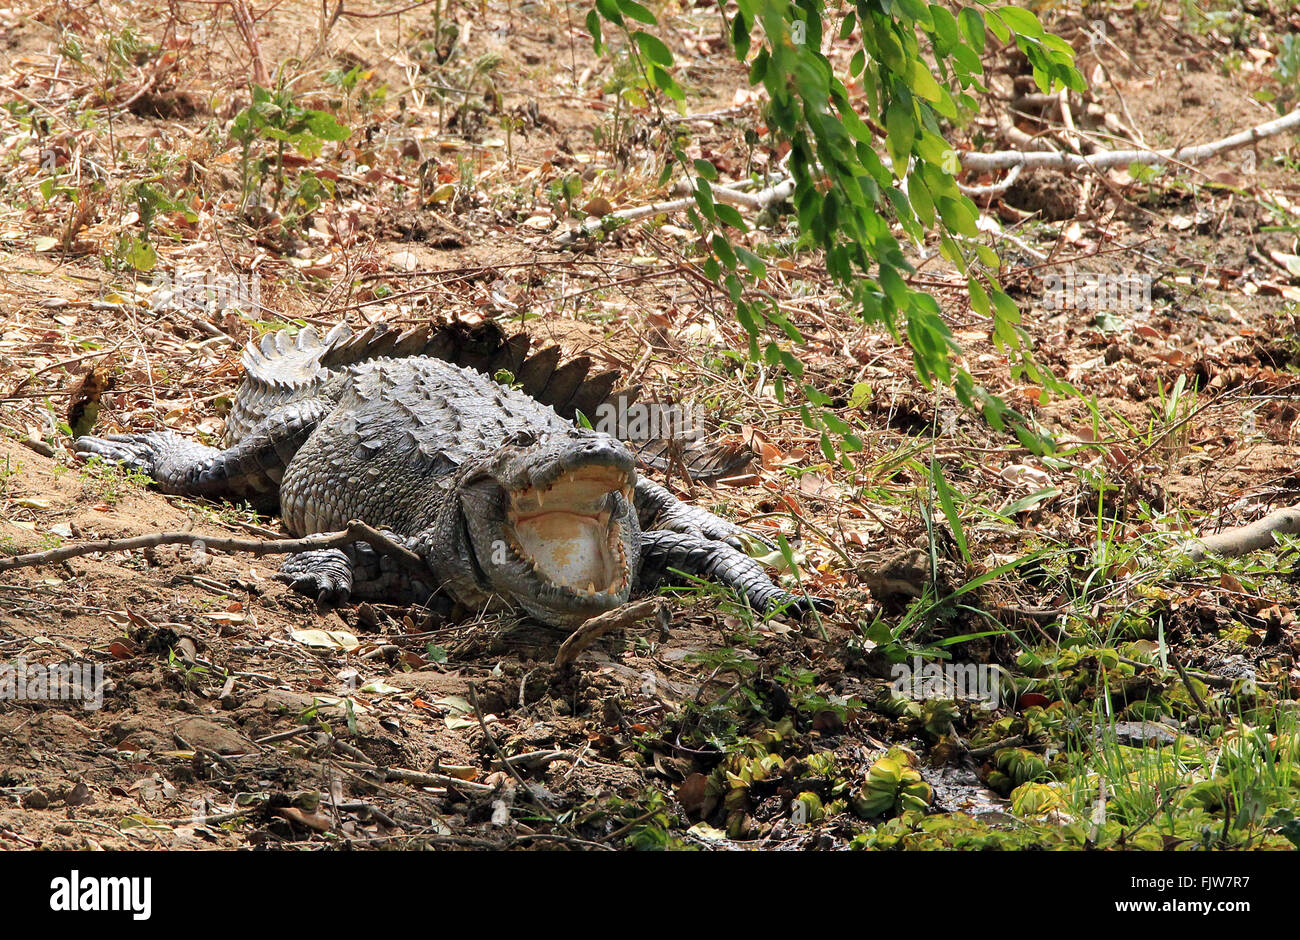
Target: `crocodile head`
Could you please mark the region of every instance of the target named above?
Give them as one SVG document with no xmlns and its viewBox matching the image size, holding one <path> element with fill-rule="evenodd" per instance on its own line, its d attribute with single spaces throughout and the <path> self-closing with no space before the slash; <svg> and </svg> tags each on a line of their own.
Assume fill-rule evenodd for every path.
<svg viewBox="0 0 1300 940">
<path fill-rule="evenodd" d="M 639 563 L 639 539 L 633 496 L 636 478 L 634 458 L 624 444 L 609 436 L 582 428 L 518 432 L 497 454 L 460 478 L 460 507 L 478 577 L 491 592 L 509 600 L 540 621 L 570 627 L 627 602 Z"/>
</svg>

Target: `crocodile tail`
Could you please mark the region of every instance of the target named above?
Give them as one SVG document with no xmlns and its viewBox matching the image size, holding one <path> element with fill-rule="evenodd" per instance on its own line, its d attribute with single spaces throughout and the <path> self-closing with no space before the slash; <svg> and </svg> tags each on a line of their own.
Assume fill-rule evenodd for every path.
<svg viewBox="0 0 1300 940">
<path fill-rule="evenodd" d="M 378 358 L 431 357 L 512 382 L 531 397 L 554 408 L 563 417 L 572 421 L 579 410 L 590 416 L 603 403 L 630 403 L 639 394 L 639 387 L 616 389 L 621 373 L 616 370 L 590 375 L 592 361 L 584 355 L 561 364 L 562 352 L 557 345 L 533 352 L 530 338 L 525 332 L 509 336 L 492 320 L 474 324 L 452 319 L 399 332 L 380 322 L 359 333 L 344 332 L 312 363 L 313 368 L 335 369 Z"/>
<path fill-rule="evenodd" d="M 733 440 L 720 442 L 704 440 L 679 441 L 663 437 L 632 445 L 639 464 L 658 470 L 668 476 L 685 477 L 692 481 L 709 482 L 739 476 L 747 472 L 757 455 L 747 442 Z"/>
<path fill-rule="evenodd" d="M 297 398 L 305 397 L 321 380 L 320 358 L 332 345 L 345 339 L 352 332 L 346 324 L 338 324 L 322 338 L 314 328 L 309 326 L 295 333 L 285 330 L 265 334 L 244 348 L 242 359 L 245 375 L 226 421 L 225 442 L 226 447 L 235 445 L 249 433 L 251 429 L 277 407 Z"/>
<path fill-rule="evenodd" d="M 351 336 L 351 328 L 344 322 L 333 327 L 323 339 L 314 328 L 309 326 L 294 333 L 284 330 L 265 334 L 245 348 L 241 359 L 248 379 L 269 390 L 276 391 L 299 392 L 319 382 L 321 357 L 338 344 L 343 343 Z"/>
</svg>

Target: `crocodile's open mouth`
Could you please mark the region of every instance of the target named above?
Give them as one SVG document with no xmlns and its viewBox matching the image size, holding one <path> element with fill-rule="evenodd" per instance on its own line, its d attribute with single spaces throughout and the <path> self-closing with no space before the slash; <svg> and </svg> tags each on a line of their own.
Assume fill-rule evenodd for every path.
<svg viewBox="0 0 1300 940">
<path fill-rule="evenodd" d="M 505 531 L 510 548 L 547 585 L 578 597 L 626 596 L 631 573 L 624 544 L 624 527 L 632 500 L 632 483 L 626 471 L 609 465 L 590 465 L 563 472 L 548 484 L 510 491 Z"/>
</svg>

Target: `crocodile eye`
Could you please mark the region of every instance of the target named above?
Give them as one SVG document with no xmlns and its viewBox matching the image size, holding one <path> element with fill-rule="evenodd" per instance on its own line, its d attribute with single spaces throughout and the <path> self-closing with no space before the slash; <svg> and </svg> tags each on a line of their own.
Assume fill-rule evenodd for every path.
<svg viewBox="0 0 1300 940">
<path fill-rule="evenodd" d="M 521 429 L 515 433 L 512 443 L 518 446 L 530 446 L 537 443 L 538 437 L 534 431 L 527 429 Z"/>
</svg>

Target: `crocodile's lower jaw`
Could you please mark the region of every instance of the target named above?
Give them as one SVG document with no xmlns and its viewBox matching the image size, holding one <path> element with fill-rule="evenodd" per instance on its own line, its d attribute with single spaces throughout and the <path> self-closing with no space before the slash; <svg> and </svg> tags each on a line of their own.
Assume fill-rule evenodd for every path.
<svg viewBox="0 0 1300 940">
<path fill-rule="evenodd" d="M 609 512 L 603 512 L 594 516 L 558 511 L 511 523 L 508 533 L 516 554 L 531 565 L 534 573 L 546 584 L 569 591 L 580 597 L 623 592 L 628 584 L 628 564 L 621 537 L 621 527 L 616 523 L 611 525 Z"/>
</svg>

